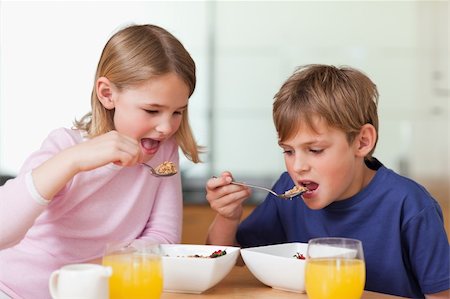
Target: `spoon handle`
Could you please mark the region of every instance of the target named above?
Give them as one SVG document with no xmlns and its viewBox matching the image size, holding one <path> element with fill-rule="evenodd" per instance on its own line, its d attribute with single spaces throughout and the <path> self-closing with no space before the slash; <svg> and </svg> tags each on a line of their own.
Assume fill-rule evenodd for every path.
<svg viewBox="0 0 450 299">
<path fill-rule="evenodd" d="M 259 189 L 264 190 L 271 193 L 272 194 L 276 196 L 280 196 L 272 190 L 267 188 L 255 185 L 245 183 L 241 182 L 237 182 L 233 181 L 230 183 L 233 184 L 237 185 L 250 187 Z"/>
<path fill-rule="evenodd" d="M 277 197 L 284 199 L 292 199 L 292 197 L 303 194 L 307 189 L 297 192 L 299 193 L 291 194 L 278 194 L 272 190 L 264 187 L 250 184 L 241 182 L 231 181 L 231 184 L 249 187 L 263 190 L 268 192 L 272 194 Z M 218 178 L 215 176 L 213 176 L 213 178 Z"/>
</svg>

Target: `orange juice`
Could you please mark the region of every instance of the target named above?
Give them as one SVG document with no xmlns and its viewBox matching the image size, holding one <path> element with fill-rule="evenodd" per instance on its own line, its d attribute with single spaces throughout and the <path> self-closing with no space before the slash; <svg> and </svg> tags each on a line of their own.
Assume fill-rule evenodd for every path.
<svg viewBox="0 0 450 299">
<path fill-rule="evenodd" d="M 341 259 L 326 258 L 322 259 L 309 259 L 306 265 L 305 282 L 306 290 L 309 299 L 359 299 L 362 295 L 365 283 L 365 265 L 363 260 L 353 259 Z"/>
<path fill-rule="evenodd" d="M 161 257 L 156 255 L 133 252 L 132 253 L 114 254 L 103 257 L 103 265 L 112 267 L 113 271 L 109 281 L 110 299 L 125 299 L 129 298 L 138 299 L 159 299 L 161 295 L 163 286 L 163 278 L 161 262 Z"/>
</svg>

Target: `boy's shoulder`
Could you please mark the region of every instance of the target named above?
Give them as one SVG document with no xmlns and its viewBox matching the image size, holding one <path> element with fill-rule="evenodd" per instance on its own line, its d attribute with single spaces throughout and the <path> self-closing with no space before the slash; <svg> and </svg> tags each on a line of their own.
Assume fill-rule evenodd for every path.
<svg viewBox="0 0 450 299">
<path fill-rule="evenodd" d="M 407 177 L 399 174 L 393 170 L 388 168 L 381 162 L 377 158 L 373 158 L 369 160 L 365 160 L 365 163 L 368 168 L 376 172 L 374 176 L 369 185 L 369 187 L 372 191 L 381 190 L 384 192 L 387 191 L 400 192 L 408 192 L 422 187 L 418 183 Z"/>
<path fill-rule="evenodd" d="M 287 171 L 283 171 L 285 172 L 282 172 L 278 179 L 276 183 L 276 185 L 281 186 L 284 188 L 289 187 L 289 189 L 293 187 L 292 186 L 294 183 L 289 174 Z"/>
<path fill-rule="evenodd" d="M 439 206 L 437 202 L 424 186 L 412 179 L 405 176 L 401 175 L 390 169 L 383 166 L 378 169 L 373 181 L 373 185 L 372 188 L 382 201 L 386 203 L 389 202 L 394 205 L 400 206 L 404 211 L 408 211 L 414 214 L 419 213 L 423 210 L 429 208 L 435 208 Z"/>
<path fill-rule="evenodd" d="M 425 187 L 418 182 L 406 176 L 400 174 L 389 168 L 382 166 L 377 171 L 376 178 L 378 175 L 381 179 L 375 182 L 377 183 L 385 185 L 387 189 L 390 189 L 399 193 L 400 194 L 411 195 L 415 195 L 421 197 L 431 197 L 430 193 L 426 189 Z"/>
</svg>

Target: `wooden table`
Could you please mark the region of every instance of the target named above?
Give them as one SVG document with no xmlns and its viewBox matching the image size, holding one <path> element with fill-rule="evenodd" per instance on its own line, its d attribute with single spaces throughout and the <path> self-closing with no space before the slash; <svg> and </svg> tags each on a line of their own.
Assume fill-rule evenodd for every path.
<svg viewBox="0 0 450 299">
<path fill-rule="evenodd" d="M 258 281 L 245 266 L 235 266 L 225 279 L 214 287 L 201 294 L 189 294 L 164 292 L 161 297 L 161 299 L 177 299 L 181 298 L 194 299 L 221 298 L 225 299 L 236 298 L 266 299 L 283 298 L 307 299 L 308 298 L 306 294 L 277 290 L 267 286 Z M 361 299 L 385 299 L 404 298 L 395 296 L 372 292 L 365 291 Z"/>
</svg>

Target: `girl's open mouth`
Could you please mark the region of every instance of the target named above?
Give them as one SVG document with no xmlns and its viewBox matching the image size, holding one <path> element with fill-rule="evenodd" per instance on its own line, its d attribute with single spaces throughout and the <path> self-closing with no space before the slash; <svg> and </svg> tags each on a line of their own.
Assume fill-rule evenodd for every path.
<svg viewBox="0 0 450 299">
<path fill-rule="evenodd" d="M 142 139 L 141 140 L 141 147 L 146 155 L 154 155 L 158 150 L 160 143 L 160 141 L 148 138 L 144 138 Z"/>
</svg>

